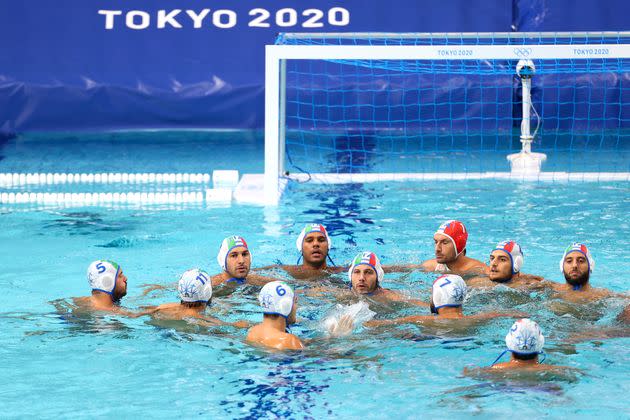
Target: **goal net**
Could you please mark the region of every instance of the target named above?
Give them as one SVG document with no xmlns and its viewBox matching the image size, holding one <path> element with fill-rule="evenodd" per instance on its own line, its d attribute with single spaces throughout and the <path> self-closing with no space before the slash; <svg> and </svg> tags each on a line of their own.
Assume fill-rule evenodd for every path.
<svg viewBox="0 0 630 420">
<path fill-rule="evenodd" d="M 282 176 L 322 182 L 360 182 L 396 179 L 470 179 L 488 177 L 524 177 L 508 158 L 509 154 L 542 154 L 526 174 L 531 179 L 629 180 L 630 164 L 630 33 L 508 33 L 412 34 L 281 34 L 266 51 L 265 187 L 268 194 L 276 188 Z"/>
</svg>

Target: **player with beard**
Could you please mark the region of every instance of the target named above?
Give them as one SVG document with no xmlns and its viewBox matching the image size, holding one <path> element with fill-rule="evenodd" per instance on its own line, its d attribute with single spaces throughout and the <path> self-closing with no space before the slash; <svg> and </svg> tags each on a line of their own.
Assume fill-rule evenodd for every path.
<svg viewBox="0 0 630 420">
<path fill-rule="evenodd" d="M 96 260 L 89 265 L 87 273 L 88 282 L 91 288 L 91 296 L 73 298 L 73 302 L 79 309 L 91 311 L 99 311 L 110 312 L 130 317 L 136 317 L 152 313 L 153 311 L 132 312 L 120 306 L 120 302 L 127 292 L 127 278 L 123 273 L 122 268 L 115 262 L 107 260 Z"/>
<path fill-rule="evenodd" d="M 566 282 L 565 284 L 552 283 L 553 288 L 561 298 L 570 301 L 587 301 L 596 300 L 614 295 L 613 293 L 606 289 L 594 288 L 590 285 L 590 277 L 595 267 L 595 262 L 589 250 L 585 244 L 576 242 L 567 247 L 560 262 L 560 270 L 564 275 Z"/>
<path fill-rule="evenodd" d="M 544 286 L 542 277 L 527 274 L 520 272 L 524 262 L 524 255 L 521 246 L 515 241 L 509 240 L 498 243 L 491 253 L 489 259 L 489 267 L 487 273 L 487 277 L 477 277 L 470 280 L 466 283 L 470 287 L 494 287 L 500 284 L 515 288 L 540 288 Z"/>
</svg>

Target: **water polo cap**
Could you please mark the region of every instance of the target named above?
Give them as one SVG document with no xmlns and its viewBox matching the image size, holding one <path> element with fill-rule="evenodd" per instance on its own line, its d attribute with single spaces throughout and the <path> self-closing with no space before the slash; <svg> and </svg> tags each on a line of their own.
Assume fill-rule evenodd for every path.
<svg viewBox="0 0 630 420">
<path fill-rule="evenodd" d="M 498 249 L 507 253 L 511 261 L 512 269 L 512 274 L 516 274 L 521 270 L 524 260 L 524 256 L 521 248 L 519 244 L 515 241 L 507 240 L 509 241 L 504 241 L 497 244 L 493 251 Z"/>
<path fill-rule="evenodd" d="M 92 290 L 96 290 L 104 292 L 111 295 L 116 287 L 117 277 L 120 271 L 120 266 L 114 262 L 106 260 L 98 260 L 93 262 L 92 262 L 88 268 L 87 275 L 89 284 Z"/>
<path fill-rule="evenodd" d="M 441 225 L 435 233 L 447 236 L 453 243 L 456 251 L 457 257 L 463 252 L 466 247 L 467 237 L 468 239 L 468 234 L 464 224 L 459 221 L 455 220 L 449 220 Z"/>
<path fill-rule="evenodd" d="M 525 319 L 520 319 L 515 322 L 506 336 L 505 340 L 507 348 L 510 352 L 526 355 L 536 353 L 541 355 L 544 344 L 544 338 L 538 324 L 530 319 L 524 318 Z"/>
<path fill-rule="evenodd" d="M 191 269 L 182 274 L 178 282 L 178 291 L 180 299 L 185 302 L 208 302 L 212 296 L 212 286 L 210 276 L 205 272 L 199 269 Z"/>
<path fill-rule="evenodd" d="M 235 235 L 227 237 L 223 240 L 217 257 L 217 261 L 223 270 L 223 271 L 227 271 L 227 258 L 232 249 L 239 247 L 244 247 L 249 250 L 248 246 L 245 240 L 239 236 Z M 250 262 L 251 260 L 251 252 L 250 250 Z"/>
<path fill-rule="evenodd" d="M 457 307 L 462 306 L 467 293 L 467 287 L 463 279 L 457 275 L 449 274 L 447 275 L 442 275 L 435 280 L 432 287 L 432 299 L 435 310 L 444 307 Z"/>
<path fill-rule="evenodd" d="M 591 273 L 595 267 L 595 262 L 589 250 L 585 244 L 576 242 L 572 244 L 566 248 L 562 257 L 559 264 L 560 270 L 562 272 L 564 272 L 564 267 L 563 267 L 566 256 L 570 253 L 574 252 L 578 252 L 582 254 L 586 257 L 589 268 L 589 273 Z"/>
<path fill-rule="evenodd" d="M 351 284 L 352 284 L 352 273 L 355 268 L 360 265 L 367 265 L 371 267 L 376 273 L 377 277 L 377 282 L 382 282 L 384 275 L 384 271 L 378 258 L 374 253 L 367 251 L 366 252 L 362 252 L 356 255 L 351 264 L 348 273 L 348 277 Z"/>
<path fill-rule="evenodd" d="M 332 247 L 332 242 L 324 225 L 318 224 L 307 224 L 302 230 L 299 235 L 296 241 L 296 247 L 299 252 L 302 253 L 304 239 L 309 233 L 316 232 L 320 232 L 325 235 L 328 243 L 328 248 L 331 249 Z"/>
<path fill-rule="evenodd" d="M 293 309 L 294 299 L 294 293 L 290 286 L 286 283 L 281 281 L 274 281 L 266 284 L 261 290 L 258 297 L 259 302 L 263 309 L 263 314 L 270 314 L 279 315 L 287 318 Z"/>
</svg>

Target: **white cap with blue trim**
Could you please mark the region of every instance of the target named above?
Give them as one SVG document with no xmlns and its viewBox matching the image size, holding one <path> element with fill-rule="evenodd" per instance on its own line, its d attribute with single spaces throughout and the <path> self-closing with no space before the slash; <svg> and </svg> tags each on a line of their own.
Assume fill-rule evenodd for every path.
<svg viewBox="0 0 630 420">
<path fill-rule="evenodd" d="M 355 268 L 360 265 L 367 265 L 371 267 L 376 272 L 377 280 L 378 282 L 382 282 L 384 277 L 384 271 L 381 264 L 379 259 L 374 252 L 366 251 L 365 252 L 361 252 L 356 255 L 353 260 L 348 271 L 348 278 L 351 284 L 352 282 L 352 274 Z"/>
<path fill-rule="evenodd" d="M 467 292 L 467 287 L 463 279 L 457 275 L 450 274 L 438 277 L 434 282 L 432 288 L 432 301 L 436 310 L 443 307 L 458 307 L 463 305 Z"/>
<path fill-rule="evenodd" d="M 564 261 L 567 255 L 573 252 L 578 252 L 582 254 L 586 257 L 588 264 L 589 268 L 589 272 L 592 273 L 595 267 L 595 261 L 586 245 L 582 243 L 575 242 L 566 248 L 560 261 L 559 265 L 561 273 L 564 273 Z"/>
<path fill-rule="evenodd" d="M 120 266 L 114 262 L 106 260 L 96 260 L 89 265 L 87 272 L 87 276 L 89 284 L 92 290 L 101 291 L 110 294 L 112 294 L 116 286 L 116 281 L 120 270 Z"/>
<path fill-rule="evenodd" d="M 543 348 L 545 340 L 540 328 L 538 324 L 530 319 L 526 318 L 518 320 L 515 322 L 506 336 L 505 340 L 507 348 L 510 352 L 527 355 L 535 353 L 540 354 Z"/>
<path fill-rule="evenodd" d="M 212 290 L 211 277 L 205 272 L 199 269 L 191 269 L 182 274 L 178 282 L 178 290 L 179 296 L 182 301 L 191 303 L 196 302 L 208 302 L 212 296 Z"/>
<path fill-rule="evenodd" d="M 263 309 L 263 314 L 269 314 L 280 315 L 286 318 L 292 312 L 294 301 L 294 293 L 291 287 L 287 283 L 280 281 L 273 281 L 266 284 L 261 290 L 258 297 L 259 302 Z"/>
<path fill-rule="evenodd" d="M 324 225 L 318 224 L 307 224 L 302 230 L 296 240 L 296 246 L 297 250 L 301 253 L 303 249 L 303 243 L 306 236 L 311 233 L 315 232 L 319 232 L 323 234 L 326 238 L 328 245 L 328 249 L 332 249 L 332 243 L 328 233 Z"/>
<path fill-rule="evenodd" d="M 237 247 L 244 247 L 249 250 L 248 246 L 244 238 L 236 235 L 227 237 L 223 240 L 217 257 L 217 262 L 225 272 L 227 269 L 227 257 L 231 250 Z M 252 256 L 250 250 L 250 265 Z"/>
</svg>

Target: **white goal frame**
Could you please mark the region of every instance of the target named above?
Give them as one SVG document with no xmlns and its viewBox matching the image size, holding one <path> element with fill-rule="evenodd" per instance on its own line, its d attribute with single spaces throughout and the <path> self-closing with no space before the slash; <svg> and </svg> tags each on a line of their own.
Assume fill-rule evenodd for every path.
<svg viewBox="0 0 630 420">
<path fill-rule="evenodd" d="M 265 52 L 265 127 L 264 200 L 266 205 L 277 205 L 282 193 L 280 178 L 285 173 L 284 162 L 285 158 L 286 60 L 320 59 L 325 60 L 487 60 L 556 59 L 571 59 L 575 60 L 601 58 L 630 58 L 630 44 L 604 44 L 546 45 L 528 44 L 524 45 L 423 45 L 419 46 L 395 45 L 267 45 Z M 389 180 L 456 179 L 469 179 L 492 178 L 510 178 L 510 172 L 496 173 L 439 174 L 417 173 L 375 174 L 311 174 L 311 180 L 318 182 L 363 182 Z M 573 173 L 541 172 L 532 179 L 539 180 L 561 180 L 565 179 L 630 181 L 630 173 Z M 496 37 L 548 37 L 585 37 L 590 33 L 551 33 L 547 34 L 508 33 L 504 34 L 487 34 Z M 597 33 L 596 36 L 609 37 L 630 36 L 630 33 L 616 33 Z M 340 34 L 303 34 L 305 36 L 338 38 Z M 456 34 L 457 37 L 479 38 L 485 34 Z M 428 36 L 446 36 L 455 34 L 413 34 L 417 37 Z M 384 34 L 388 37 L 399 37 L 412 34 Z M 367 34 L 342 34 L 346 37 L 371 35 Z M 599 53 L 604 45 L 607 52 L 606 56 Z M 525 180 L 529 177 L 519 176 Z M 371 34 L 378 37 L 382 34 Z M 296 179 L 302 178 L 297 174 Z"/>
</svg>

